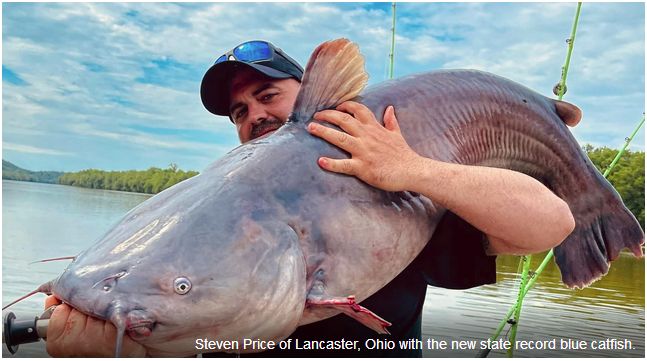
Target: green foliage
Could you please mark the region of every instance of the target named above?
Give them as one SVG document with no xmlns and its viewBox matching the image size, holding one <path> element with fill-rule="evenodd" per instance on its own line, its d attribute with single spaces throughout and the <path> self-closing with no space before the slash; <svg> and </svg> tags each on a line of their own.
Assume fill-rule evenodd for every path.
<svg viewBox="0 0 647 361">
<path fill-rule="evenodd" d="M 24 169 L 19 167 L 8 161 L 2 160 L 2 179 L 46 183 L 57 183 L 59 178 L 64 172 L 45 171 L 41 171 L 35 172 Z"/>
<path fill-rule="evenodd" d="M 192 171 L 185 171 L 179 170 L 175 164 L 171 164 L 168 169 L 163 169 L 152 167 L 145 171 L 105 171 L 94 169 L 89 169 L 73 173 L 66 173 L 59 178 L 59 184 L 68 185 L 90 188 L 155 194 L 173 185 L 198 174 L 198 172 Z"/>
<path fill-rule="evenodd" d="M 625 204 L 631 211 L 644 228 L 645 214 L 645 153 L 626 150 L 607 178 L 621 196 Z M 583 147 L 596 167 L 602 172 L 608 168 L 618 152 L 618 150 L 611 149 L 606 147 L 596 148 L 588 144 Z"/>
</svg>

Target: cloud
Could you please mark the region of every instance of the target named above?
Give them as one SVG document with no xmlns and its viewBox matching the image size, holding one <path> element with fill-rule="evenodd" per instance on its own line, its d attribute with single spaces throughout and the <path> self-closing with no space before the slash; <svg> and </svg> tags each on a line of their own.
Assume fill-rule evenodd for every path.
<svg viewBox="0 0 647 361">
<path fill-rule="evenodd" d="M 191 150 L 196 152 L 202 151 L 216 154 L 227 152 L 232 147 L 224 147 L 216 144 L 200 142 L 180 141 L 172 137 L 164 136 L 152 136 L 143 132 L 133 131 L 127 131 L 123 129 L 112 131 L 100 130 L 96 128 L 79 124 L 74 127 L 74 131 L 79 135 L 85 137 L 97 137 L 117 141 L 126 142 L 133 147 L 138 148 L 142 148 L 141 151 L 149 151 L 153 148 L 162 149 L 167 149 L 179 151 L 184 151 Z"/>
<path fill-rule="evenodd" d="M 29 153 L 43 155 L 47 155 L 66 156 L 73 155 L 72 153 L 53 149 L 37 147 L 32 146 L 28 145 L 18 144 L 3 142 L 3 150 L 9 150 L 24 153 Z"/>
<path fill-rule="evenodd" d="M 259 38 L 272 41 L 304 65 L 317 43 L 343 36 L 359 43 L 373 85 L 387 78 L 391 20 L 390 4 L 364 3 L 4 3 L 3 8 L 3 73 L 10 71 L 3 81 L 3 142 L 39 147 L 45 140 L 51 149 L 62 149 L 68 153 L 82 152 L 85 158 L 63 157 L 71 169 L 95 161 L 95 167 L 115 167 L 120 163 L 139 168 L 180 159 L 182 168 L 201 169 L 238 143 L 236 133 L 227 118 L 213 116 L 203 108 L 198 94 L 203 73 L 219 55 L 241 42 Z M 397 3 L 396 76 L 444 68 L 475 68 L 502 75 L 549 96 L 560 77 L 576 3 Z M 581 142 L 597 141 L 613 147 L 629 133 L 644 109 L 644 4 L 584 3 L 569 74 L 567 99 L 581 107 L 586 119 L 574 131 Z M 41 160 L 35 152 L 21 162 L 32 169 L 46 169 L 54 154 Z M 641 133 L 634 142 L 644 147 L 644 137 Z M 192 138 L 186 129 L 206 134 Z M 140 152 L 130 157 L 123 149 Z M 112 159 L 105 159 L 106 152 L 112 153 Z"/>
</svg>

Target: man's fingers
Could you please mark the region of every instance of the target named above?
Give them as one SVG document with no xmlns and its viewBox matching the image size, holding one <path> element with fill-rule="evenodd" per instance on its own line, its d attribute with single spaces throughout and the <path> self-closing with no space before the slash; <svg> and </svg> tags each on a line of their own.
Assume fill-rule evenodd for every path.
<svg viewBox="0 0 647 361">
<path fill-rule="evenodd" d="M 348 101 L 343 103 L 336 107 L 337 110 L 349 113 L 355 117 L 358 121 L 362 123 L 375 122 L 376 120 L 374 115 L 370 109 L 363 104 L 356 102 L 352 101 Z"/>
<path fill-rule="evenodd" d="M 314 119 L 320 121 L 324 121 L 336 125 L 342 129 L 346 132 L 351 135 L 356 136 L 361 125 L 359 121 L 349 114 L 340 111 L 334 110 L 324 110 L 316 113 L 315 112 Z"/>
<path fill-rule="evenodd" d="M 53 295 L 49 295 L 51 296 L 47 296 L 45 300 L 45 309 L 46 309 L 54 305 L 58 305 L 62 303 L 60 300 Z"/>
<path fill-rule="evenodd" d="M 394 106 L 388 106 L 386 110 L 385 111 L 384 118 L 384 122 L 385 128 L 389 129 L 388 130 L 400 132 L 400 128 L 397 120 L 395 116 Z"/>
<path fill-rule="evenodd" d="M 321 138 L 338 147 L 352 154 L 353 152 L 357 150 L 357 143 L 356 138 L 346 133 L 333 129 L 327 127 L 317 123 L 313 122 L 309 123 L 307 128 L 310 133 Z"/>
<path fill-rule="evenodd" d="M 48 325 L 47 332 L 47 336 L 48 340 L 56 340 L 64 334 L 69 316 L 72 311 L 72 308 L 65 304 L 61 304 L 54 310 L 50 318 Z"/>
<path fill-rule="evenodd" d="M 86 331 L 92 335 L 92 343 L 99 347 L 100 344 L 101 350 L 97 353 L 108 356 L 114 355 L 117 335 L 117 328 L 110 322 L 91 317 L 87 317 Z M 121 357 L 122 356 L 128 356 L 129 345 L 126 341 L 130 338 L 125 334 Z"/>
<path fill-rule="evenodd" d="M 319 157 L 318 163 L 322 168 L 329 171 L 351 175 L 355 175 L 355 164 L 354 160 L 350 159 L 332 159 L 324 157 Z"/>
<path fill-rule="evenodd" d="M 145 347 L 140 344 L 136 342 L 126 335 L 123 342 L 123 350 L 122 352 L 124 357 L 146 357 L 147 353 Z"/>
<path fill-rule="evenodd" d="M 60 304 L 54 311 L 49 322 L 46 347 L 49 354 L 53 356 L 64 357 L 82 356 L 91 357 L 102 357 L 114 355 L 117 333 L 116 327 L 109 322 L 88 316 L 66 304 Z M 122 356 L 146 357 L 146 349 L 125 335 L 123 345 Z"/>
<path fill-rule="evenodd" d="M 72 337 L 76 338 L 81 336 L 81 334 L 85 333 L 87 326 L 89 317 L 76 309 L 72 309 L 70 313 L 66 322 L 64 333 L 66 334 L 66 337 Z"/>
</svg>

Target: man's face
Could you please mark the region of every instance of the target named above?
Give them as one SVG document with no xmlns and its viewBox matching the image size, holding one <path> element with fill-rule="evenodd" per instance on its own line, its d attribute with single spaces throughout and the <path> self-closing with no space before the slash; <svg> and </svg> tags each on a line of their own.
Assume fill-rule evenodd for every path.
<svg viewBox="0 0 647 361">
<path fill-rule="evenodd" d="M 230 115 L 236 126 L 240 141 L 244 143 L 274 131 L 285 123 L 293 107 L 300 85 L 295 79 L 272 79 L 250 69 L 246 69 L 238 72 L 232 80 L 230 88 Z"/>
</svg>

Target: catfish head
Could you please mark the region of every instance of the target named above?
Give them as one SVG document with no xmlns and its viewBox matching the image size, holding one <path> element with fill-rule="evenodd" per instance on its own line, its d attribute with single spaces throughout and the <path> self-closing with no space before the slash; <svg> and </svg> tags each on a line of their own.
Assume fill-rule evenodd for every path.
<svg viewBox="0 0 647 361">
<path fill-rule="evenodd" d="M 340 284 L 340 297 L 329 296 L 325 291 L 335 288 L 325 282 L 343 277 L 344 267 L 332 267 L 326 272 L 315 270 L 322 263 L 324 242 L 305 244 L 303 225 L 335 219 L 342 208 L 355 204 L 345 228 L 366 230 L 370 223 L 365 215 L 383 211 L 365 200 L 379 193 L 354 178 L 320 171 L 316 161 L 319 156 L 344 157 L 343 152 L 304 130 L 316 111 L 331 108 L 346 100 L 355 99 L 367 83 L 367 76 L 357 46 L 344 38 L 321 44 L 314 52 L 306 68 L 303 83 L 288 123 L 272 135 L 243 144 L 212 164 L 199 175 L 178 184 L 154 196 L 131 211 L 91 247 L 77 256 L 59 277 L 38 291 L 51 293 L 85 314 L 112 322 L 118 329 L 117 356 L 125 334 L 145 346 L 150 356 L 187 356 L 196 354 L 196 339 L 242 342 L 243 338 L 278 341 L 287 337 L 300 325 L 343 312 L 381 333 L 388 323 L 357 305 L 354 296 Z M 340 240 L 341 263 L 355 264 L 360 257 L 371 252 L 371 242 L 359 247 Z M 380 284 L 371 284 L 358 295 L 364 298 L 379 288 Z M 337 238 L 350 239 L 354 237 L 333 226 Z M 384 261 L 385 269 L 402 266 Z M 408 255 L 409 262 L 418 253 L 412 248 Z M 372 230 L 375 234 L 363 231 L 369 238 L 382 231 Z M 258 352 L 263 350 L 249 349 L 236 352 Z M 339 189 L 352 189 L 351 196 Z"/>
<path fill-rule="evenodd" d="M 112 322 L 119 329 L 118 354 L 124 333 L 145 346 L 151 356 L 184 356 L 196 354 L 195 342 L 199 337 L 212 340 L 232 341 L 246 339 L 279 340 L 288 336 L 296 327 L 305 305 L 305 267 L 295 231 L 286 224 L 254 216 L 255 209 L 244 207 L 232 211 L 232 204 L 254 204 L 254 195 L 229 185 L 226 176 L 217 181 L 208 178 L 218 176 L 206 170 L 200 175 L 185 181 L 153 197 L 130 212 L 96 244 L 79 255 L 52 285 L 52 293 L 83 313 Z"/>
</svg>

